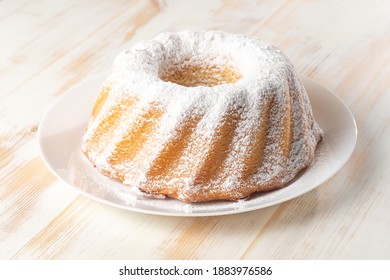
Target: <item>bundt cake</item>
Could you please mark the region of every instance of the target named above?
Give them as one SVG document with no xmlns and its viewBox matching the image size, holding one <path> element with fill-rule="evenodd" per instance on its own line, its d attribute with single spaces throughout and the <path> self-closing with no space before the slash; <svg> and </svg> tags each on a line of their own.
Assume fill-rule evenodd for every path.
<svg viewBox="0 0 390 280">
<path fill-rule="evenodd" d="M 149 194 L 161 194 L 187 202 L 197 202 L 219 200 L 236 200 L 247 197 L 255 192 L 273 190 L 281 187 L 294 178 L 298 172 L 310 164 L 314 156 L 316 146 L 323 134 L 313 117 L 311 106 L 302 83 L 288 59 L 279 49 L 268 43 L 242 35 L 211 31 L 186 31 L 177 33 L 165 32 L 151 40 L 138 43 L 118 56 L 109 75 L 103 84 L 92 112 L 91 118 L 82 145 L 82 151 L 96 168 L 103 174 Z"/>
</svg>

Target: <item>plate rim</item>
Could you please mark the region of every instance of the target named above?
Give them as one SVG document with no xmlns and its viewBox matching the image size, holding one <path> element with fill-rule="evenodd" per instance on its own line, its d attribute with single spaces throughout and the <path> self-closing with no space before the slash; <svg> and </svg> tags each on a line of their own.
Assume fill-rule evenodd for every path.
<svg viewBox="0 0 390 280">
<path fill-rule="evenodd" d="M 42 116 L 37 131 L 37 139 L 39 152 L 40 156 L 48 170 L 58 179 L 79 193 L 91 199 L 110 206 L 130 211 L 161 216 L 194 217 L 217 216 L 238 214 L 240 213 L 249 212 L 280 204 L 298 197 L 313 190 L 334 176 L 349 160 L 355 150 L 358 136 L 356 121 L 351 111 L 344 101 L 340 97 L 330 90 L 312 79 L 301 75 L 300 77 L 306 89 L 307 87 L 307 83 L 311 83 L 313 86 L 321 88 L 321 90 L 325 91 L 337 100 L 352 123 L 354 135 L 353 144 L 348 155 L 345 156 L 339 165 L 339 167 L 335 169 L 326 177 L 307 188 L 298 191 L 287 197 L 274 201 L 252 206 L 248 208 L 237 208 L 233 210 L 227 210 L 211 212 L 166 212 L 155 210 L 143 209 L 129 205 L 125 205 L 113 202 L 94 195 L 77 187 L 66 180 L 56 171 L 45 154 L 45 148 L 42 142 L 42 138 L 45 128 L 45 123 L 53 110 L 55 108 L 68 97 L 71 92 L 83 86 L 99 81 L 103 81 L 107 74 L 105 73 L 101 73 L 74 85 L 67 90 L 53 101 Z"/>
</svg>

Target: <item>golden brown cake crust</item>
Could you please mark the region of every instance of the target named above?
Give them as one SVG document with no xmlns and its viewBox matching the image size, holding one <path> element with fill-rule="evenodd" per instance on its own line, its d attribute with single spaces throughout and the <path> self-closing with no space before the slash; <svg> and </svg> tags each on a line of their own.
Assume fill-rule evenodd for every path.
<svg viewBox="0 0 390 280">
<path fill-rule="evenodd" d="M 149 41 L 140 42 L 117 58 L 112 71 L 104 83 L 93 110 L 88 128 L 83 140 L 82 150 L 89 160 L 102 174 L 149 194 L 161 194 L 187 202 L 198 202 L 220 200 L 236 200 L 250 196 L 253 192 L 274 190 L 282 187 L 310 164 L 314 156 L 316 146 L 323 134 L 314 119 L 309 101 L 303 85 L 290 62 L 277 48 L 260 40 L 241 35 L 209 31 L 187 31 L 179 33 L 164 33 Z"/>
</svg>

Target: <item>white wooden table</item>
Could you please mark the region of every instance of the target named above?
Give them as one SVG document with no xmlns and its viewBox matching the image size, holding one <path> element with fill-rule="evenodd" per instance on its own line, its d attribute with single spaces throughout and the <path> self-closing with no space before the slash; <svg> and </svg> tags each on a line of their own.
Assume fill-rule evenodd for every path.
<svg viewBox="0 0 390 280">
<path fill-rule="evenodd" d="M 40 1 L 2 0 L 0 6 L 0 259 L 390 259 L 390 145 L 390 1 L 284 1 L 199 1 L 83 0 Z M 316 189 L 291 201 L 257 211 L 228 216 L 193 218 L 156 216 L 131 212 L 104 205 L 83 196 L 54 177 L 44 165 L 39 156 L 36 140 L 37 127 L 43 113 L 55 99 L 77 83 L 109 69 L 117 54 L 142 39 L 148 39 L 165 30 L 184 30 L 189 28 L 214 29 L 257 36 L 278 46 L 289 56 L 300 73 L 319 82 L 340 96 L 352 110 L 357 122 L 359 134 L 356 150 L 347 165 L 336 175 Z"/>
</svg>

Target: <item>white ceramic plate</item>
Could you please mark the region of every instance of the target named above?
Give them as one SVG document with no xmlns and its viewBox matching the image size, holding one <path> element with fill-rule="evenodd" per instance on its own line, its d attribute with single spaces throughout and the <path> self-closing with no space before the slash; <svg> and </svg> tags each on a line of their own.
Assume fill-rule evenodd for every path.
<svg viewBox="0 0 390 280">
<path fill-rule="evenodd" d="M 172 199 L 165 199 L 147 198 L 134 190 L 104 176 L 91 166 L 80 151 L 82 137 L 86 129 L 92 108 L 103 81 L 106 75 L 102 75 L 76 86 L 61 96 L 49 109 L 41 121 L 38 133 L 39 144 L 41 155 L 46 165 L 57 177 L 92 199 L 117 207 L 139 212 L 163 215 L 178 216 L 209 216 L 231 214 L 255 210 L 277 204 L 299 196 L 315 188 L 336 173 L 347 161 L 354 149 L 357 138 L 357 129 L 353 116 L 347 107 L 338 97 L 322 86 L 307 78 L 302 78 L 310 99 L 315 117 L 319 125 L 325 132 L 325 138 L 318 145 L 314 162 L 286 187 L 272 192 L 255 194 L 249 199 L 236 202 L 213 202 L 188 204 Z"/>
</svg>

